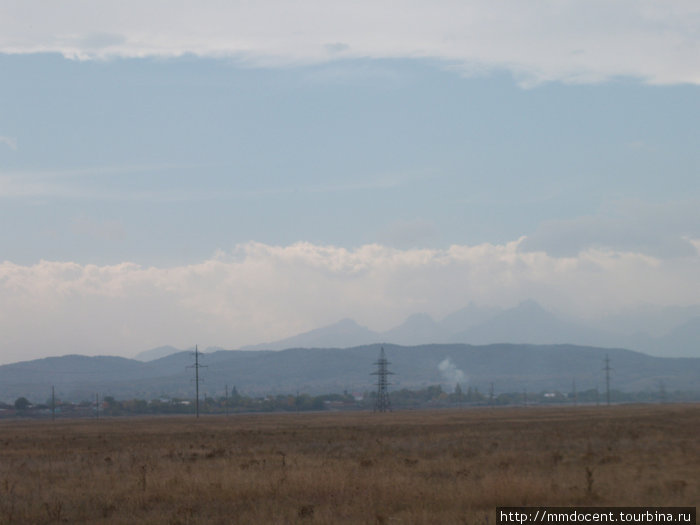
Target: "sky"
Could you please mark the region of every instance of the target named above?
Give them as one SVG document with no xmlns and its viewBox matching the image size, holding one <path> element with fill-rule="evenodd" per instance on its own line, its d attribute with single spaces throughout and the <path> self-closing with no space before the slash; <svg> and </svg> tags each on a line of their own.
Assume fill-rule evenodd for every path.
<svg viewBox="0 0 700 525">
<path fill-rule="evenodd" d="M 700 5 L 694 0 L 621 0 L 373 2 L 283 1 L 0 1 L 0 363 L 68 353 L 130 355 L 161 345 L 234 348 L 279 339 L 350 317 L 374 330 L 388 330 L 412 313 L 425 312 L 438 319 L 470 303 L 507 308 L 529 298 L 560 314 L 585 320 L 637 308 L 700 305 Z"/>
</svg>

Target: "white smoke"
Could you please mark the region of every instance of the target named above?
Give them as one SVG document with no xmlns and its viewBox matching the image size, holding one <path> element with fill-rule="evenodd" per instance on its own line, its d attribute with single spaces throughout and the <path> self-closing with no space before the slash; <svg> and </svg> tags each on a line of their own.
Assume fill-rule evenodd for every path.
<svg viewBox="0 0 700 525">
<path fill-rule="evenodd" d="M 465 373 L 456 367 L 449 357 L 446 358 L 438 364 L 438 368 L 443 377 L 446 387 L 450 390 L 454 388 L 457 384 L 461 384 L 467 381 L 468 379 Z"/>
</svg>

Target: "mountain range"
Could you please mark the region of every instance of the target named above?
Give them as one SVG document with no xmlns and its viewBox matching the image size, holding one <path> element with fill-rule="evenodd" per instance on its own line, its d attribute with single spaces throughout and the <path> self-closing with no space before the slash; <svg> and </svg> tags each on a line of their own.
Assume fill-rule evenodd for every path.
<svg viewBox="0 0 700 525">
<path fill-rule="evenodd" d="M 395 369 L 394 387 L 416 388 L 438 383 L 451 387 L 458 381 L 484 390 L 493 381 L 501 391 L 556 389 L 566 391 L 575 379 L 581 390 L 602 385 L 601 368 L 606 354 L 613 360 L 615 388 L 630 391 L 657 389 L 661 383 L 669 390 L 700 391 L 700 306 L 643 311 L 606 318 L 594 325 L 559 317 L 530 300 L 510 309 L 484 308 L 471 304 L 437 322 L 427 314 L 414 314 L 393 329 L 379 333 L 348 319 L 278 341 L 232 350 L 208 348 L 202 356 L 204 391 L 221 394 L 227 384 L 251 395 L 300 391 L 313 394 L 343 391 L 365 391 L 372 388 L 371 372 L 380 344 L 385 346 Z M 52 384 L 63 400 L 93 399 L 95 392 L 120 398 L 193 397 L 192 352 L 165 345 L 143 352 L 131 360 L 123 357 L 68 355 L 0 366 L 0 401 L 12 401 L 21 395 L 40 402 L 47 398 Z"/>
<path fill-rule="evenodd" d="M 502 343 L 525 344 L 571 344 L 589 346 L 626 348 L 664 357 L 700 357 L 700 306 L 676 307 L 606 318 L 595 323 L 586 323 L 557 316 L 530 299 L 511 309 L 485 308 L 471 304 L 438 322 L 425 313 L 413 314 L 400 325 L 388 331 L 377 332 L 360 325 L 351 319 L 344 319 L 336 323 L 277 341 L 242 347 L 243 350 L 279 350 L 298 347 L 330 347 L 341 348 L 382 342 L 403 345 L 418 345 L 434 343 L 460 343 L 480 345 Z M 137 358 L 145 359 L 141 353 Z"/>
<path fill-rule="evenodd" d="M 623 349 L 608 349 L 569 345 L 520 345 L 504 344 L 476 346 L 461 344 L 439 344 L 408 346 L 371 344 L 347 348 L 295 348 L 279 351 L 215 351 L 200 355 L 200 393 L 221 397 L 227 386 L 247 395 L 287 394 L 297 392 L 316 394 L 347 391 L 366 392 L 374 389 L 374 365 L 382 345 L 390 362 L 392 389 L 419 388 L 442 383 L 450 391 L 458 382 L 463 387 L 475 387 L 486 393 L 494 383 L 496 392 L 511 392 L 557 390 L 569 393 L 574 380 L 579 391 L 604 387 L 603 361 L 609 357 L 612 368 L 612 387 L 622 391 L 658 391 L 662 384 L 667 391 L 700 391 L 700 358 L 663 358 Z M 183 351 L 148 362 L 118 357 L 73 355 L 47 358 L 0 366 L 0 401 L 11 402 L 23 395 L 33 402 L 43 402 L 49 398 L 52 384 L 59 399 L 73 401 L 94 399 L 95 393 L 119 399 L 173 397 L 194 398 L 193 352 Z"/>
</svg>

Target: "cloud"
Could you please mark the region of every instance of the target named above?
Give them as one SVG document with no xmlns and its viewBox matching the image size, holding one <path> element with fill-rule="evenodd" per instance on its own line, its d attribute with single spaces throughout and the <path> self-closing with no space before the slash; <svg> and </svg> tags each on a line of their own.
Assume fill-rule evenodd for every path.
<svg viewBox="0 0 700 525">
<path fill-rule="evenodd" d="M 344 43 L 338 42 L 333 43 L 329 43 L 324 46 L 328 51 L 328 52 L 332 54 L 336 54 L 341 53 L 348 50 L 350 46 Z"/>
<path fill-rule="evenodd" d="M 11 149 L 16 151 L 18 148 L 17 142 L 16 138 L 5 136 L 0 136 L 0 144 L 3 144 Z"/>
<path fill-rule="evenodd" d="M 107 200 L 147 200 L 161 202 L 173 202 L 221 198 L 221 191 L 209 190 L 194 191 L 169 187 L 165 189 L 151 190 L 147 191 L 128 188 L 119 190 L 111 189 L 96 189 L 90 180 L 96 178 L 112 178 L 123 177 L 146 178 L 155 174 L 186 168 L 208 167 L 205 165 L 143 164 L 145 165 L 98 166 L 79 168 L 44 170 L 0 171 L 0 197 L 15 198 L 52 197 L 76 199 Z"/>
<path fill-rule="evenodd" d="M 375 330 L 388 330 L 414 312 L 425 312 L 438 319 L 470 303 L 508 307 L 531 297 L 550 310 L 583 315 L 593 315 L 641 304 L 672 305 L 695 304 L 700 296 L 700 254 L 687 258 L 661 259 L 635 253 L 589 249 L 572 257 L 553 257 L 543 252 L 522 252 L 521 240 L 499 245 L 454 246 L 441 250 L 417 249 L 400 250 L 376 244 L 350 249 L 306 243 L 276 246 L 252 242 L 238 246 L 232 253 L 221 252 L 196 264 L 169 267 L 141 266 L 130 262 L 103 266 L 44 260 L 30 266 L 8 262 L 0 263 L 0 319 L 0 359 L 5 362 L 53 354 L 74 353 L 132 355 L 142 350 L 166 344 L 185 347 L 195 344 L 230 348 L 282 338 L 349 317 Z"/>
<path fill-rule="evenodd" d="M 574 256 L 582 251 L 594 248 L 641 253 L 661 258 L 695 256 L 697 252 L 692 240 L 700 237 L 700 202 L 696 198 L 683 201 L 655 204 L 634 201 L 616 202 L 596 215 L 576 217 L 572 219 L 548 221 L 539 226 L 535 232 L 524 239 L 520 246 L 523 251 L 544 251 L 553 256 Z"/>
<path fill-rule="evenodd" d="M 125 37 L 121 35 L 105 33 L 90 33 L 79 38 L 78 46 L 82 49 L 94 53 L 98 53 L 103 51 L 126 43 Z"/>
<path fill-rule="evenodd" d="M 278 195 L 321 194 L 334 194 L 390 190 L 425 176 L 418 174 L 379 174 L 372 176 L 357 176 L 351 181 L 332 181 L 302 184 L 292 183 L 267 188 L 262 182 L 257 186 L 248 184 L 230 187 L 222 186 L 208 188 L 204 184 L 194 189 L 183 185 L 179 187 L 171 182 L 155 188 L 147 188 L 141 184 L 122 185 L 118 188 L 110 187 L 96 187 L 92 179 L 120 179 L 129 177 L 135 181 L 143 181 L 169 171 L 210 168 L 214 165 L 200 164 L 143 164 L 145 165 L 100 166 L 46 170 L 0 171 L 0 198 L 22 198 L 49 197 L 88 200 L 123 201 L 178 202 L 212 200 L 255 199 Z"/>
<path fill-rule="evenodd" d="M 169 2 L 144 2 L 129 0 L 102 2 L 29 0 L 0 7 L 0 53 L 56 52 L 77 59 L 102 59 L 112 57 L 179 56 L 186 54 L 215 57 L 233 57 L 253 65 L 271 66 L 321 62 L 342 58 L 427 58 L 441 60 L 468 75 L 497 70 L 509 70 L 525 85 L 548 81 L 595 82 L 621 77 L 636 77 L 652 83 L 700 83 L 700 41 L 697 30 L 700 20 L 700 7 L 695 0 L 678 0 L 671 3 L 660 0 L 577 0 L 564 2 L 508 0 L 500 3 L 485 0 L 398 4 L 384 0 L 361 0 L 349 3 L 308 0 L 291 3 L 278 0 L 239 2 L 176 0 Z"/>
</svg>

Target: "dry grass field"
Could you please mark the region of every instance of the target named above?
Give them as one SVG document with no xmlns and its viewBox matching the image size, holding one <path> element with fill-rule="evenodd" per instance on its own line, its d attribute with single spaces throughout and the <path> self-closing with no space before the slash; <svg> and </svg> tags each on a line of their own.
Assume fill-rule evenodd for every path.
<svg viewBox="0 0 700 525">
<path fill-rule="evenodd" d="M 697 506 L 700 496 L 700 406 L 612 406 L 608 407 L 489 409 L 401 412 L 387 414 L 353 413 L 242 415 L 226 417 L 77 420 L 73 421 L 5 421 L 0 423 L 0 523 L 140 523 L 157 524 L 236 523 L 360 523 L 375 524 L 495 523 L 496 506 L 545 505 L 658 505 Z"/>
</svg>

